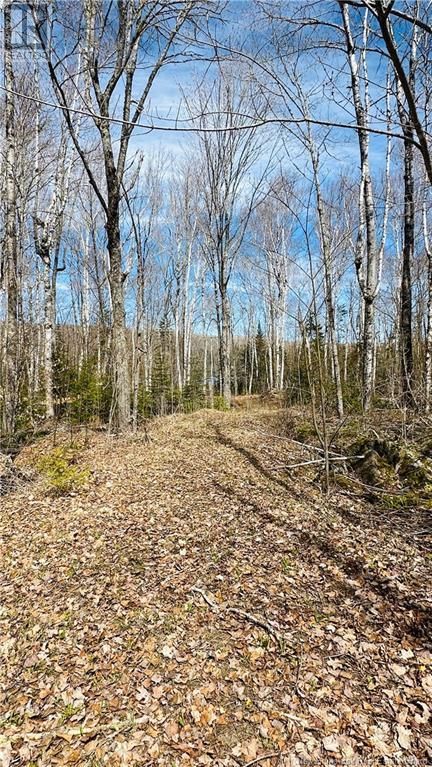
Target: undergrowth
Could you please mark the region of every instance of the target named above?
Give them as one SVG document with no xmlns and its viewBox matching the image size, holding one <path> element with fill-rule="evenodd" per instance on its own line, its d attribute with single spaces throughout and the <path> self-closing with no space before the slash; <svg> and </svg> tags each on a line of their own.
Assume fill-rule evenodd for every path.
<svg viewBox="0 0 432 767">
<path fill-rule="evenodd" d="M 89 476 L 89 470 L 79 469 L 75 462 L 76 460 L 76 453 L 71 448 L 59 447 L 54 449 L 44 456 L 38 461 L 37 468 L 45 478 L 47 487 L 49 493 L 57 496 L 66 495 L 82 486 L 87 480 Z"/>
</svg>

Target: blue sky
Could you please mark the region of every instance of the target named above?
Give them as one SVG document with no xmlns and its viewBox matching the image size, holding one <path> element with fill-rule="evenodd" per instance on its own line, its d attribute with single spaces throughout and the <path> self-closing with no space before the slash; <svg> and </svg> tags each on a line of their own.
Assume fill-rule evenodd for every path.
<svg viewBox="0 0 432 767">
<path fill-rule="evenodd" d="M 313 93 L 311 112 L 315 118 L 351 122 L 352 118 L 347 112 L 343 103 L 345 96 L 349 104 L 349 80 L 345 54 L 334 54 L 333 63 L 336 69 L 341 69 L 335 80 L 336 98 L 328 98 L 333 86 L 324 87 L 327 75 L 323 64 L 330 65 L 329 55 L 321 61 L 316 56 L 304 55 L 301 68 L 303 88 Z M 147 122 L 147 114 L 161 118 L 174 119 L 180 108 L 180 115 L 185 114 L 180 105 L 183 91 L 188 92 L 196 79 L 201 77 L 207 67 L 206 63 L 177 63 L 163 68 L 156 78 L 141 122 Z M 338 129 L 332 131 L 327 142 L 328 151 L 323 152 L 321 158 L 322 177 L 324 184 L 332 184 L 344 172 L 354 178 L 358 172 L 359 162 L 358 139 L 354 131 Z M 148 157 L 161 149 L 172 157 L 174 162 L 182 156 L 189 145 L 196 140 L 194 134 L 180 132 L 166 133 L 156 130 L 149 132 L 137 127 L 132 135 L 129 150 L 130 160 L 138 150 Z M 235 46 L 247 35 L 249 52 L 254 53 L 254 44 L 259 47 L 265 39 L 266 32 L 262 28 L 258 37 L 254 31 L 248 12 L 250 8 L 257 10 L 253 2 L 230 2 L 227 9 L 228 22 L 224 29 L 226 35 L 234 40 Z M 302 172 L 308 174 L 309 162 L 307 155 L 295 137 L 291 136 L 287 142 L 288 153 L 281 155 L 282 168 L 288 173 L 295 172 L 295 166 Z M 386 146 L 386 138 L 371 135 L 370 146 L 370 157 L 376 178 L 380 176 L 384 167 Z M 373 54 L 368 57 L 369 71 L 372 81 L 378 83 L 371 86 L 371 101 L 382 95 L 382 86 L 386 79 L 379 57 Z M 145 71 L 139 70 L 135 81 L 135 96 L 138 97 L 147 79 Z M 59 291 L 67 293 L 67 276 L 59 275 Z M 283 106 L 280 102 L 277 106 L 279 116 L 287 116 Z M 324 129 L 314 128 L 318 140 Z M 213 76 L 211 69 L 207 75 Z M 174 163 L 172 172 L 176 173 Z"/>
</svg>

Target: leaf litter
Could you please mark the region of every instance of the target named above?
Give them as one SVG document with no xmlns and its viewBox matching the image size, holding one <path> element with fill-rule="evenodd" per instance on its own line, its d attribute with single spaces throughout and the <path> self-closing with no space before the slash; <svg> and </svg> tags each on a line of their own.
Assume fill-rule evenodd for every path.
<svg viewBox="0 0 432 767">
<path fill-rule="evenodd" d="M 50 497 L 37 481 L 4 497 L 1 510 L 0 633 L 0 766 L 25 765 L 148 765 L 283 766 L 324 765 L 424 765 L 432 763 L 431 707 L 432 689 L 430 558 L 389 526 L 379 526 L 360 499 L 351 500 L 335 489 L 327 500 L 315 485 L 312 472 L 286 475 L 272 471 L 286 448 L 272 436 L 278 432 L 275 413 L 263 411 L 233 413 L 203 412 L 160 419 L 151 426 L 151 442 L 137 437 L 91 436 L 89 445 L 80 447 L 79 460 L 91 477 L 85 486 L 64 497 Z M 25 471 L 49 445 L 47 440 L 24 450 L 17 463 Z"/>
</svg>

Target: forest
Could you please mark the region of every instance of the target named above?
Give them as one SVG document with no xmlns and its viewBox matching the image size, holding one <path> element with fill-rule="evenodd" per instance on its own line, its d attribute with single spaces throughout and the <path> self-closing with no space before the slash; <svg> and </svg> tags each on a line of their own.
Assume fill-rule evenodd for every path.
<svg viewBox="0 0 432 767">
<path fill-rule="evenodd" d="M 1 9 L 0 156 L 0 767 L 68 765 L 299 767 L 306 765 L 429 765 L 432 759 L 432 591 L 432 1 L 416 0 L 3 0 Z"/>
<path fill-rule="evenodd" d="M 374 405 L 429 410 L 432 372 L 432 283 L 430 231 L 431 150 L 429 137 L 430 77 L 430 26 L 425 2 L 404 10 L 380 3 L 333 3 L 229 5 L 224 9 L 210 3 L 130 4 L 113 9 L 99 4 L 28 8 L 23 42 L 22 9 L 5 4 L 4 28 L 2 266 L 2 433 L 9 434 L 55 417 L 106 423 L 121 430 L 135 428 L 151 414 L 189 410 L 213 402 L 230 406 L 231 395 L 283 392 L 291 404 L 322 398 L 342 418 L 345 411 L 368 412 Z"/>
</svg>

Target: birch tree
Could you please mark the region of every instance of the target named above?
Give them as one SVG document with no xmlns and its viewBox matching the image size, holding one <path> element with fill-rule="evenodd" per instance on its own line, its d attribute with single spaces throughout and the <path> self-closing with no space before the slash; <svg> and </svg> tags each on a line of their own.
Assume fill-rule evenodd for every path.
<svg viewBox="0 0 432 767">
<path fill-rule="evenodd" d="M 18 400 L 18 295 L 17 272 L 17 231 L 16 227 L 17 199 L 15 176 L 15 130 L 14 77 L 12 51 L 12 0 L 5 0 L 3 8 L 5 108 L 5 212 L 2 273 L 6 296 L 6 322 L 3 351 L 5 360 L 5 368 L 3 384 L 3 427 L 8 434 L 14 430 Z"/>
<path fill-rule="evenodd" d="M 387 202 L 388 193 L 384 210 L 381 243 L 378 242 L 377 223 L 372 178 L 370 166 L 369 137 L 369 96 L 366 54 L 368 31 L 368 16 L 366 11 L 364 18 L 362 49 L 357 51 L 351 28 L 348 3 L 340 2 L 348 61 L 351 79 L 351 91 L 356 120 L 360 159 L 359 228 L 355 251 L 355 264 L 360 288 L 363 300 L 363 360 L 362 364 L 363 382 L 363 409 L 366 413 L 371 408 L 374 384 L 375 316 L 375 304 L 379 290 L 382 261 L 386 239 L 388 210 Z M 390 147 L 388 142 L 386 169 L 387 180 L 389 175 Z M 361 73 L 364 81 L 364 93 L 362 98 Z"/>
<path fill-rule="evenodd" d="M 53 376 L 53 357 L 56 314 L 56 286 L 58 273 L 66 268 L 60 265 L 59 260 L 65 210 L 70 190 L 69 184 L 72 167 L 72 157 L 68 152 L 67 134 L 63 126 L 60 134 L 57 158 L 54 160 L 55 168 L 53 181 L 48 180 L 49 190 L 43 196 L 40 148 L 39 142 L 40 126 L 40 117 L 38 113 L 36 120 L 35 176 L 36 186 L 32 217 L 33 221 L 33 234 L 35 250 L 42 263 L 44 303 L 44 372 L 45 412 L 48 419 L 54 417 Z"/>
<path fill-rule="evenodd" d="M 113 421 L 121 431 L 130 426 L 130 378 L 125 317 L 124 284 L 127 276 L 124 270 L 122 246 L 121 215 L 123 195 L 123 186 L 132 134 L 143 112 L 155 80 L 162 67 L 175 57 L 174 45 L 182 28 L 198 7 L 195 2 L 151 2 L 118 0 L 107 9 L 101 0 L 83 3 L 82 26 L 72 37 L 71 48 L 59 62 L 55 44 L 48 46 L 43 35 L 38 35 L 44 50 L 51 80 L 73 142 L 104 214 L 109 260 L 109 280 L 112 308 L 112 363 L 114 396 L 113 407 Z M 77 36 L 82 42 L 82 60 L 88 77 L 82 98 L 82 108 L 92 115 L 92 120 L 100 138 L 103 157 L 103 176 L 97 172 L 79 135 L 67 88 L 70 67 L 75 56 Z M 54 23 L 51 38 L 59 45 L 67 42 L 65 30 Z M 152 60 L 146 60 L 147 72 L 144 82 L 142 76 L 143 52 L 153 50 Z M 137 71 L 141 75 L 138 82 Z"/>
</svg>

